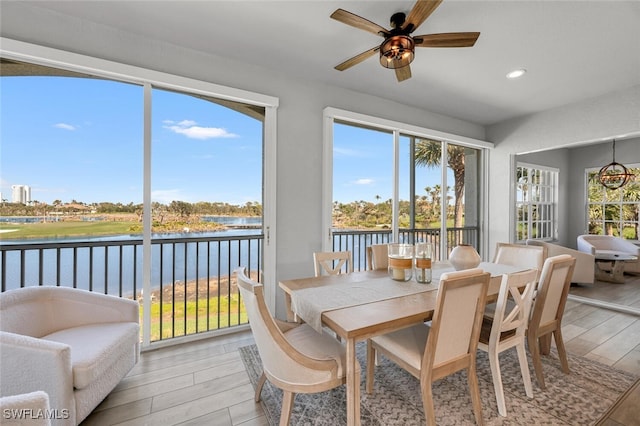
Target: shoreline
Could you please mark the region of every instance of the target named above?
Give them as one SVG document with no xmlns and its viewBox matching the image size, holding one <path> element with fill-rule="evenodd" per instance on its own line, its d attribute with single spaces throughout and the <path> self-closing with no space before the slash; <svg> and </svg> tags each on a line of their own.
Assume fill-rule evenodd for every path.
<svg viewBox="0 0 640 426">
<path fill-rule="evenodd" d="M 186 282 L 186 301 L 190 302 L 207 300 L 213 297 L 223 297 L 236 294 L 239 294 L 235 272 L 229 276 L 221 277 L 216 276 L 206 277 L 202 277 L 197 280 L 193 279 Z M 160 301 L 161 294 L 163 303 L 169 303 L 173 300 L 174 303 L 185 302 L 185 283 L 180 280 L 176 280 L 176 282 L 162 285 L 161 288 L 154 288 L 151 292 L 151 303 Z M 139 290 L 136 294 L 136 300 L 142 300 L 143 291 Z M 251 279 L 256 280 L 257 276 L 257 271 L 253 271 L 249 274 Z M 129 297 L 133 298 L 131 294 Z"/>
</svg>

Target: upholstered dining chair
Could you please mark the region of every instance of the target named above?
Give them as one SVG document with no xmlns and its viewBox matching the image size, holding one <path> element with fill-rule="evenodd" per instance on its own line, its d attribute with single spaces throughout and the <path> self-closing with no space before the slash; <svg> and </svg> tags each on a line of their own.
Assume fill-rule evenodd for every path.
<svg viewBox="0 0 640 426">
<path fill-rule="evenodd" d="M 545 390 L 545 386 L 541 358 L 541 354 L 548 354 L 550 349 L 550 337 L 554 337 L 563 373 L 569 374 L 570 372 L 561 331 L 561 323 L 575 265 L 575 258 L 566 254 L 546 258 L 540 277 L 527 331 L 527 340 L 539 386 Z"/>
<path fill-rule="evenodd" d="M 369 270 L 386 270 L 388 267 L 388 244 L 374 244 L 367 247 L 366 251 L 367 259 L 367 265 Z"/>
<path fill-rule="evenodd" d="M 423 323 L 371 338 L 367 342 L 366 392 L 370 394 L 373 390 L 375 362 L 378 351 L 420 380 L 420 385 L 427 426 L 432 426 L 436 424 L 433 402 L 432 383 L 437 380 L 461 370 L 466 370 L 468 379 L 474 416 L 478 426 L 483 424 L 482 410 L 476 368 L 476 352 L 478 344 L 490 275 L 477 268 L 443 274 L 440 279 L 436 305 L 430 326 Z"/>
<path fill-rule="evenodd" d="M 313 253 L 315 277 L 318 277 L 324 274 L 331 275 L 343 274 L 346 269 L 346 273 L 353 272 L 353 266 L 352 255 L 350 251 L 336 251 L 334 252 L 317 252 Z"/>
<path fill-rule="evenodd" d="M 532 268 L 537 269 L 539 279 L 544 262 L 547 257 L 547 248 L 542 246 L 502 243 L 498 242 L 496 246 L 493 263 L 505 264 L 515 266 L 519 266 L 527 269 Z"/>
<path fill-rule="evenodd" d="M 529 321 L 533 296 L 536 284 L 537 269 L 530 269 L 522 272 L 503 275 L 494 313 L 492 317 L 484 315 L 478 348 L 488 353 L 498 410 L 500 416 L 506 416 L 506 406 L 499 362 L 499 353 L 512 348 L 516 348 L 522 376 L 527 397 L 532 398 L 533 394 L 525 346 L 526 332 Z M 509 296 L 512 303 L 507 303 Z"/>
<path fill-rule="evenodd" d="M 289 424 L 295 393 L 315 393 L 325 391 L 340 386 L 346 382 L 346 355 L 344 346 L 328 335 L 319 333 L 307 324 L 287 323 L 273 318 L 269 312 L 264 299 L 263 286 L 246 276 L 244 267 L 236 270 L 238 286 L 248 315 L 250 325 L 263 365 L 263 371 L 256 388 L 255 401 L 260 402 L 262 388 L 267 380 L 283 391 L 280 426 L 284 426 Z M 359 370 L 355 382 L 359 383 Z"/>
</svg>

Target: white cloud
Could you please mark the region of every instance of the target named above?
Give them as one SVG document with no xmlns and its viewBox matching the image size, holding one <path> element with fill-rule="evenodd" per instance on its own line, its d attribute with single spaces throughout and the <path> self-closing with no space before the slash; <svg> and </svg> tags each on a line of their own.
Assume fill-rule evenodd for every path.
<svg viewBox="0 0 640 426">
<path fill-rule="evenodd" d="M 192 139 L 197 139 L 204 140 L 216 138 L 234 138 L 239 136 L 228 132 L 223 128 L 197 126 L 195 121 L 191 120 L 184 120 L 177 123 L 170 120 L 164 120 L 165 128 L 175 133 L 180 134 Z"/>
<path fill-rule="evenodd" d="M 58 123 L 53 126 L 61 129 L 73 131 L 76 130 L 76 127 L 72 125 L 64 123 Z"/>
<path fill-rule="evenodd" d="M 353 183 L 357 185 L 370 185 L 374 183 L 374 180 L 369 178 L 362 178 L 354 181 Z"/>
</svg>

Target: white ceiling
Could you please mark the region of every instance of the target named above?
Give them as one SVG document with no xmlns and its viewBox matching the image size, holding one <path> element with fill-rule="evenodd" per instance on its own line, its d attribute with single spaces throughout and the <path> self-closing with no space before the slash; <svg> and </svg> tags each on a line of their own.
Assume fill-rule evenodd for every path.
<svg viewBox="0 0 640 426">
<path fill-rule="evenodd" d="M 329 16 L 336 8 L 342 8 L 389 28 L 389 18 L 394 12 L 410 10 L 415 1 L 269 1 L 57 1 L 49 0 L 30 4 L 178 45 L 259 65 L 287 74 L 367 93 L 483 125 L 493 124 L 513 117 L 537 112 L 640 85 L 640 1 L 473 1 L 445 0 L 412 35 L 444 32 L 481 31 L 475 47 L 451 49 L 419 48 L 412 66 L 413 78 L 401 83 L 396 82 L 394 71 L 383 68 L 375 56 L 342 73 L 332 67 L 380 43 L 382 38 L 333 20 Z M 506 80 L 507 71 L 521 67 L 529 70 L 522 79 Z"/>
</svg>

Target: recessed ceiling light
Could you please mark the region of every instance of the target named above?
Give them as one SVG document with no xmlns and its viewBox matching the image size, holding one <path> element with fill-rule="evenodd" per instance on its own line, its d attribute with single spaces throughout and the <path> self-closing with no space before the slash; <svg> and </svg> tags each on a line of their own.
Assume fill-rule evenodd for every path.
<svg viewBox="0 0 640 426">
<path fill-rule="evenodd" d="M 510 72 L 506 75 L 507 78 L 512 79 L 518 78 L 522 76 L 526 73 L 526 69 L 517 69 Z"/>
</svg>

